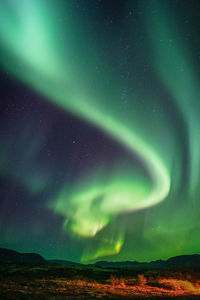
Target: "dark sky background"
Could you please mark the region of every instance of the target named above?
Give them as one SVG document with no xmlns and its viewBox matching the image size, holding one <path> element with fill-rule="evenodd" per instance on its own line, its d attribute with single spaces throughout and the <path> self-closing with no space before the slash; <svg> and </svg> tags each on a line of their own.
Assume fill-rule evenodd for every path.
<svg viewBox="0 0 200 300">
<path fill-rule="evenodd" d="M 17 4 L 10 0 L 1 0 L 0 7 L 0 83 L 1 91 L 0 112 L 0 246 L 24 252 L 36 252 L 47 258 L 55 258 L 86 262 L 101 260 L 129 260 L 148 261 L 183 254 L 200 253 L 199 231 L 200 227 L 200 190 L 199 186 L 200 174 L 200 55 L 199 24 L 200 1 L 166 0 L 127 1 L 95 0 L 54 1 L 24 0 Z"/>
</svg>

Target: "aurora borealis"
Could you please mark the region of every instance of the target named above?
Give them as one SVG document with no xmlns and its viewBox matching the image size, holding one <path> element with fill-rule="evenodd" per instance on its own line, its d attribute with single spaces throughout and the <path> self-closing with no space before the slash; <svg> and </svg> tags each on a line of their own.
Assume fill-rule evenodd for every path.
<svg viewBox="0 0 200 300">
<path fill-rule="evenodd" d="M 184 1 L 167 0 L 119 1 L 60 0 L 2 0 L 0 4 L 0 54 L 2 98 L 0 132 L 0 177 L 1 181 L 0 245 L 20 251 L 37 252 L 48 258 L 58 258 L 89 262 L 99 259 L 148 261 L 183 254 L 200 253 L 199 231 L 200 227 L 199 214 L 200 208 L 199 197 L 200 163 L 199 70 L 200 46 L 198 30 L 200 4 L 198 0 Z"/>
</svg>

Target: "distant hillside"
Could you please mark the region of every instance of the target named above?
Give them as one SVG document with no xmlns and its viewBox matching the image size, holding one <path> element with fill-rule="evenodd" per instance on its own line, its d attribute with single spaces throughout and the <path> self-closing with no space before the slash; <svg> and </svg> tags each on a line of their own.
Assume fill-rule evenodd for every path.
<svg viewBox="0 0 200 300">
<path fill-rule="evenodd" d="M 16 263 L 39 264 L 45 264 L 61 266 L 67 266 L 74 267 L 72 266 L 89 267 L 114 268 L 122 268 L 127 269 L 132 268 L 136 270 L 165 270 L 170 269 L 168 270 L 187 269 L 200 269 L 200 255 L 183 255 L 170 258 L 167 260 L 158 260 L 147 263 L 148 262 L 127 261 L 117 262 L 99 261 L 94 264 L 84 265 L 79 263 L 73 262 L 66 260 L 61 260 L 57 259 L 49 260 L 44 259 L 41 255 L 34 253 L 20 253 L 16 251 L 4 248 L 0 248 L 0 262 L 12 262 Z"/>
<path fill-rule="evenodd" d="M 16 263 L 39 264 L 46 264 L 48 263 L 43 257 L 38 254 L 34 253 L 22 253 L 12 250 L 4 248 L 0 248 L 0 262 L 12 262 Z"/>
<path fill-rule="evenodd" d="M 94 266 L 96 266 L 106 268 L 128 268 L 141 269 L 139 270 L 146 269 L 152 269 L 156 270 L 161 269 L 182 269 L 186 268 L 199 269 L 200 267 L 200 255 L 182 255 L 180 256 L 172 257 L 165 261 L 163 260 L 158 260 L 147 263 L 146 262 L 142 262 L 142 263 L 134 261 L 134 262 L 129 261 L 119 262 L 114 262 L 100 261 L 94 264 Z"/>
<path fill-rule="evenodd" d="M 52 260 L 48 260 L 48 264 L 49 263 L 52 265 L 68 266 L 85 266 L 79 263 L 74 262 L 66 260 L 58 260 L 54 259 Z"/>
</svg>

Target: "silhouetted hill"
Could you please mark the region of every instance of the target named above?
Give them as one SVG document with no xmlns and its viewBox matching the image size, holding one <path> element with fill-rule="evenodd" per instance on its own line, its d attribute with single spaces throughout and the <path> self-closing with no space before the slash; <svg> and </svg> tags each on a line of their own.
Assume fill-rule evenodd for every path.
<svg viewBox="0 0 200 300">
<path fill-rule="evenodd" d="M 43 257 L 38 254 L 34 253 L 22 253 L 12 250 L 4 248 L 0 248 L 0 261 L 3 262 L 9 262 L 33 264 L 46 264 L 48 263 Z"/>
<path fill-rule="evenodd" d="M 200 255 L 183 255 L 179 256 L 173 257 L 166 261 L 166 266 L 172 268 L 182 268 L 184 265 L 184 268 L 200 268 Z"/>
<path fill-rule="evenodd" d="M 151 269 L 155 269 L 153 270 L 160 269 L 185 269 L 183 268 L 189 269 L 187 268 L 196 269 L 200 269 L 200 255 L 182 255 L 180 256 L 172 257 L 165 261 L 163 260 L 158 260 L 147 263 L 146 262 L 142 262 L 142 263 L 134 261 L 134 262 L 129 261 L 121 262 L 115 262 L 99 261 L 94 264 L 94 266 L 96 266 L 106 268 L 128 268 L 141 269 L 139 270 L 146 269 L 144 270 Z"/>
<path fill-rule="evenodd" d="M 136 268 L 141 265 L 145 264 L 147 263 L 139 263 L 135 261 L 131 262 L 131 261 L 113 262 L 103 261 L 99 261 L 94 264 L 94 266 L 96 266 L 106 268 Z"/>
<path fill-rule="evenodd" d="M 48 260 L 48 264 L 49 263 L 52 265 L 69 266 L 85 266 L 82 264 L 66 260 L 58 260 L 54 259 L 52 260 Z"/>
<path fill-rule="evenodd" d="M 127 269 L 131 268 L 137 270 L 165 270 L 170 269 L 168 270 L 189 269 L 200 269 L 200 255 L 183 255 L 170 258 L 166 260 L 158 260 L 147 263 L 148 262 L 127 261 L 117 262 L 99 261 L 94 264 L 85 265 L 78 263 L 66 260 L 61 260 L 57 259 L 49 260 L 44 259 L 41 255 L 34 253 L 22 253 L 12 250 L 4 248 L 0 248 L 0 262 L 22 263 L 33 264 L 40 264 L 74 267 L 72 266 L 89 267 L 114 268 L 119 268 Z"/>
</svg>

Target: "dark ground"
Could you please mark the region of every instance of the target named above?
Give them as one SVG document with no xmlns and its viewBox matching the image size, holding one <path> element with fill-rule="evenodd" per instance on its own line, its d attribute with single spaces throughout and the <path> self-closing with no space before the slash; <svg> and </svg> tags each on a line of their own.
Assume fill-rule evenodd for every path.
<svg viewBox="0 0 200 300">
<path fill-rule="evenodd" d="M 51 300 L 56 299 L 137 299 L 156 299 L 160 298 L 165 299 L 200 299 L 200 271 L 195 270 L 169 271 L 142 271 L 130 269 L 110 269 L 95 267 L 67 267 L 44 265 L 33 265 L 10 263 L 0 263 L 0 300 L 9 299 L 47 299 Z"/>
</svg>

